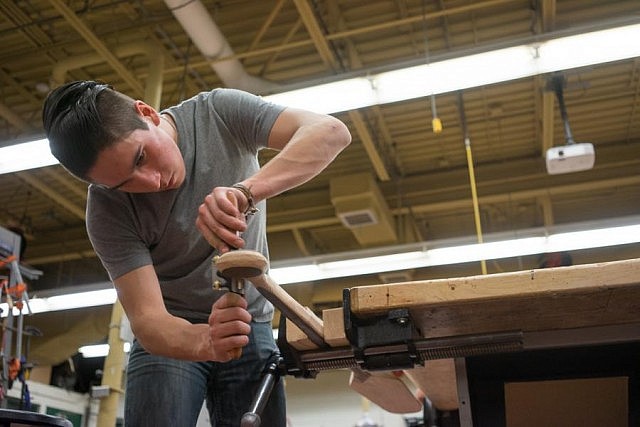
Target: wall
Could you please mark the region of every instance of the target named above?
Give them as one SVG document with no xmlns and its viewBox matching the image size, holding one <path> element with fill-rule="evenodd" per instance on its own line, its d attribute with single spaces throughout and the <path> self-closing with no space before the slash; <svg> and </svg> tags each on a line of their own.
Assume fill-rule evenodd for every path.
<svg viewBox="0 0 640 427">
<path fill-rule="evenodd" d="M 368 409 L 367 413 L 370 419 L 378 423 L 379 427 L 406 427 L 405 423 L 402 415 L 392 414 L 362 399 L 360 395 L 348 388 L 349 371 L 337 370 L 322 372 L 314 379 L 299 379 L 289 376 L 285 378 L 287 401 L 288 427 L 353 427 L 364 414 L 363 409 Z M 206 427 L 211 425 L 207 417 L 206 409 L 204 409 L 196 427 Z M 410 417 L 422 417 L 422 413 L 405 414 Z"/>
<path fill-rule="evenodd" d="M 597 427 L 606 426 L 627 427 L 628 423 L 629 406 L 628 401 L 628 377 L 608 377 L 606 378 L 589 378 L 509 383 L 505 384 L 505 401 L 507 426 L 512 427 L 563 426 Z"/>
<path fill-rule="evenodd" d="M 403 415 L 388 413 L 372 403 L 363 402 L 361 396 L 350 389 L 348 385 L 350 372 L 345 370 L 321 371 L 315 379 L 299 379 L 287 376 L 286 385 L 289 427 L 353 427 L 364 414 L 364 409 L 369 406 L 367 413 L 371 419 L 381 427 L 406 427 Z M 419 414 L 404 414 L 410 417 L 423 416 Z"/>
</svg>

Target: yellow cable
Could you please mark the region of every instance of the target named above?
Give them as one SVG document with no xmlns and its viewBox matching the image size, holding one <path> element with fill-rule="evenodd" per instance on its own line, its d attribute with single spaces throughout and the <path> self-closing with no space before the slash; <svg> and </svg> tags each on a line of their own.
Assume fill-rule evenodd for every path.
<svg viewBox="0 0 640 427">
<path fill-rule="evenodd" d="M 471 188 L 474 213 L 474 217 L 476 229 L 478 243 L 483 243 L 482 229 L 479 212 L 479 206 L 477 194 L 475 177 L 470 142 L 468 136 L 465 140 L 465 145 Z M 487 274 L 486 260 L 481 260 L 481 268 L 483 276 Z"/>
</svg>

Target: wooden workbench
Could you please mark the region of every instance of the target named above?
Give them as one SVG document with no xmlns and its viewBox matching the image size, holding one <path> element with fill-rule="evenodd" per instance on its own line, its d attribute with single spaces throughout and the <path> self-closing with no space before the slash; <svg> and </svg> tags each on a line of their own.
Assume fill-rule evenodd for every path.
<svg viewBox="0 0 640 427">
<path fill-rule="evenodd" d="M 640 259 L 475 276 L 356 287 L 350 289 L 350 304 L 353 314 L 363 318 L 384 314 L 399 308 L 408 309 L 421 337 L 425 339 L 515 331 L 523 332 L 525 340 L 532 348 L 573 346 L 586 343 L 613 342 L 640 339 Z M 460 401 L 460 384 L 456 384 L 453 359 L 426 361 L 425 366 L 405 371 L 426 393 L 439 409 L 457 409 Z M 324 340 L 335 346 L 348 345 L 345 335 L 341 308 L 324 311 Z"/>
</svg>

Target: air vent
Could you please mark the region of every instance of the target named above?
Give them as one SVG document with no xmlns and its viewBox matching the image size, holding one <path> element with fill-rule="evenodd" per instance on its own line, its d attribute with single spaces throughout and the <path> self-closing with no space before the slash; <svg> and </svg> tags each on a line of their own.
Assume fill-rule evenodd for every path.
<svg viewBox="0 0 640 427">
<path fill-rule="evenodd" d="M 342 222 L 345 228 L 349 229 L 357 240 L 363 247 L 370 246 L 377 246 L 397 243 L 397 239 L 394 218 L 387 205 L 386 201 L 371 173 L 357 173 L 359 174 L 346 175 L 332 178 L 330 182 L 330 195 L 333 206 L 334 205 L 337 218 Z"/>
<path fill-rule="evenodd" d="M 377 224 L 378 220 L 375 214 L 372 210 L 366 209 L 361 210 L 338 213 L 339 218 L 346 227 L 350 228 L 354 228 L 373 225 Z"/>
</svg>

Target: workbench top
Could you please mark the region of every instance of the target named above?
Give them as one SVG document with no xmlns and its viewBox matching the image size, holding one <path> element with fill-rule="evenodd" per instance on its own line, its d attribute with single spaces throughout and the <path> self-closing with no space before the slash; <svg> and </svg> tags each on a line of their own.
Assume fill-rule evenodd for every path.
<svg viewBox="0 0 640 427">
<path fill-rule="evenodd" d="M 397 308 L 408 308 L 422 336 L 428 338 L 516 330 L 527 332 L 633 323 L 640 321 L 640 258 L 628 260 L 465 277 L 357 287 L 350 289 L 351 310 L 354 314 L 364 317 L 384 313 Z"/>
</svg>

